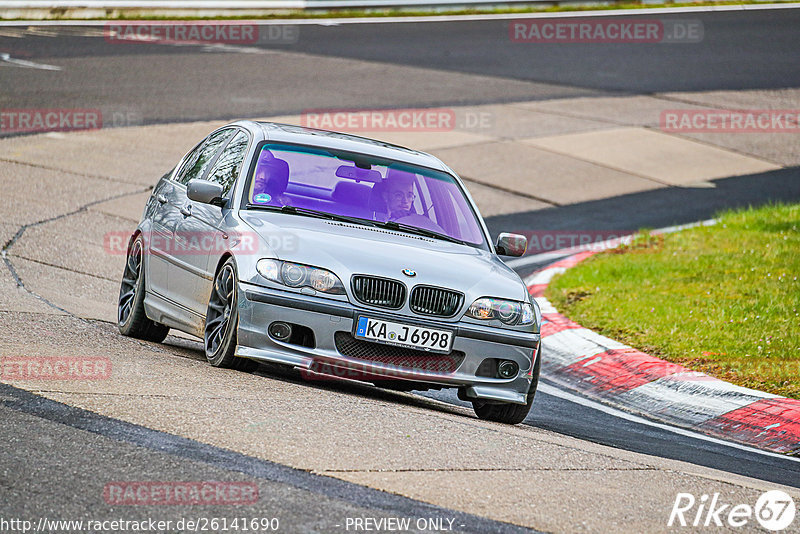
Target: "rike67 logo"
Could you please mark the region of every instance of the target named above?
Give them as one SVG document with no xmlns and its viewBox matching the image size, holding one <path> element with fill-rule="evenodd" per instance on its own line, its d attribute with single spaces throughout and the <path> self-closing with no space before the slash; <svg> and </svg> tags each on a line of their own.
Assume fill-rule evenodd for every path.
<svg viewBox="0 0 800 534">
<path fill-rule="evenodd" d="M 791 496 L 780 490 L 772 490 L 764 493 L 759 497 L 754 506 L 747 504 L 736 504 L 724 503 L 720 498 L 720 493 L 715 493 L 711 496 L 704 494 L 697 500 L 693 494 L 687 493 L 678 493 L 668 521 L 667 526 L 696 527 L 720 527 L 724 526 L 736 528 L 743 527 L 755 519 L 761 527 L 770 531 L 777 532 L 785 530 L 793 523 L 796 513 L 796 505 Z"/>
</svg>

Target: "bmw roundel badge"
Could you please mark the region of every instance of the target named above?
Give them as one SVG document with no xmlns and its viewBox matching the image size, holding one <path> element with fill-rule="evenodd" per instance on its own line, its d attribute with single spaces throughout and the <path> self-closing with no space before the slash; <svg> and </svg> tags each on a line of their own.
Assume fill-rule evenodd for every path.
<svg viewBox="0 0 800 534">
<path fill-rule="evenodd" d="M 417 275 L 416 271 L 409 269 L 403 269 L 402 272 L 405 275 L 409 277 L 413 277 Z"/>
</svg>

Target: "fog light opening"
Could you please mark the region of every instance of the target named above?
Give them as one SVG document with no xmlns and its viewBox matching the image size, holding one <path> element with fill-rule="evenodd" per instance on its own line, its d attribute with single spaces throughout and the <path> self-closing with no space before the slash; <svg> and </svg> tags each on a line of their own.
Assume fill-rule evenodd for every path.
<svg viewBox="0 0 800 534">
<path fill-rule="evenodd" d="M 498 375 L 502 378 L 507 379 L 512 378 L 516 376 L 519 370 L 518 364 L 516 362 L 508 360 L 501 361 L 498 366 Z"/>
<path fill-rule="evenodd" d="M 292 327 L 288 323 L 282 322 L 273 322 L 269 327 L 268 331 L 270 336 L 277 340 L 282 341 L 286 341 L 291 337 L 292 333 Z"/>
</svg>

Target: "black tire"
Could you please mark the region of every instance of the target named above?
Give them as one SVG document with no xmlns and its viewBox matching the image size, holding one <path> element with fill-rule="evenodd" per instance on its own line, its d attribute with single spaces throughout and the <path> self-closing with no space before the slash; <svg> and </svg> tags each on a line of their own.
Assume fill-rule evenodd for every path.
<svg viewBox="0 0 800 534">
<path fill-rule="evenodd" d="M 126 263 L 121 283 L 118 304 L 118 328 L 121 334 L 140 339 L 160 343 L 165 339 L 170 329 L 166 326 L 162 325 L 151 320 L 146 316 L 143 303 L 145 294 L 145 275 L 143 267 L 144 247 L 142 235 L 138 235 L 129 245 L 126 257 Z"/>
<path fill-rule="evenodd" d="M 238 277 L 234 260 L 230 257 L 219 269 L 215 276 L 206 315 L 206 322 L 204 328 L 204 349 L 207 360 L 213 367 L 230 368 L 245 371 L 253 370 L 258 366 L 255 361 L 245 358 L 241 358 L 234 355 L 237 344 L 238 316 L 238 297 L 237 293 Z"/>
<path fill-rule="evenodd" d="M 518 424 L 525 420 L 532 406 L 538 385 L 541 365 L 541 348 L 540 348 L 534 366 L 532 380 L 528 392 L 526 405 L 506 403 L 492 403 L 481 401 L 472 401 L 474 411 L 479 419 L 514 425 Z"/>
</svg>

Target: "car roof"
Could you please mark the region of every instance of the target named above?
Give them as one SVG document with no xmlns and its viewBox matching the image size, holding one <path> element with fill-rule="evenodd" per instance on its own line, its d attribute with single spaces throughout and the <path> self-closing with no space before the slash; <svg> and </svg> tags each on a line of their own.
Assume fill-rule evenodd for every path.
<svg viewBox="0 0 800 534">
<path fill-rule="evenodd" d="M 240 121 L 235 124 L 249 129 L 255 133 L 260 130 L 265 140 L 314 146 L 361 153 L 383 158 L 391 159 L 453 173 L 440 159 L 429 154 L 386 142 L 350 134 L 280 123 L 261 121 Z"/>
</svg>

